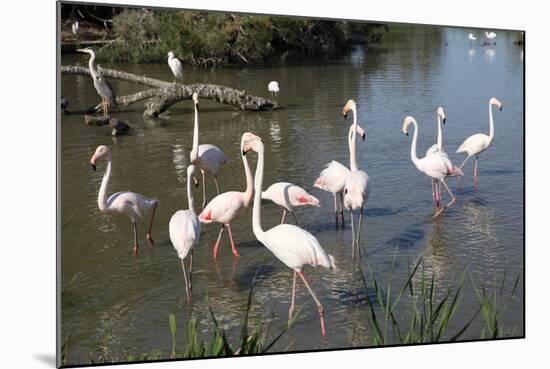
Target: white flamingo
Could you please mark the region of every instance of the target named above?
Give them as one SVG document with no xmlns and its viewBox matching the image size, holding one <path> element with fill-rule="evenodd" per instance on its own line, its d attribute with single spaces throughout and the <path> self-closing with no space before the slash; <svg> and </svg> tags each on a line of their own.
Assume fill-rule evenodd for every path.
<svg viewBox="0 0 550 369">
<path fill-rule="evenodd" d="M 436 217 L 449 207 L 455 203 L 456 199 L 454 195 L 444 180 L 448 176 L 459 176 L 463 175 L 461 169 L 453 166 L 445 153 L 441 151 L 436 152 L 423 158 L 418 158 L 416 153 L 417 141 L 419 127 L 415 119 L 411 116 L 407 116 L 404 120 L 402 131 L 408 136 L 408 125 L 413 124 L 415 129 L 412 142 L 410 155 L 412 161 L 418 170 L 430 177 L 439 181 L 445 187 L 451 198 L 451 201 L 441 209 L 437 209 L 433 217 Z"/>
<path fill-rule="evenodd" d="M 283 208 L 283 212 L 281 222 L 282 225 L 285 221 L 286 211 L 290 212 L 293 216 L 297 225 L 300 225 L 294 210 L 296 207 L 307 206 L 314 206 L 319 207 L 319 200 L 300 187 L 291 183 L 285 182 L 278 182 L 271 185 L 267 190 L 263 191 L 261 196 L 263 200 L 269 200 Z"/>
<path fill-rule="evenodd" d="M 315 181 L 313 186 L 322 190 L 332 193 L 334 201 L 334 208 L 336 227 L 338 227 L 339 215 L 341 219 L 342 225 L 344 225 L 344 218 L 343 211 L 344 207 L 343 198 L 343 193 L 346 179 L 350 171 L 346 166 L 334 160 L 325 166 L 326 167 Z M 356 128 L 358 134 L 362 137 L 363 141 L 365 140 L 365 132 L 358 124 Z M 348 140 L 348 146 L 351 146 L 351 136 L 354 129 L 353 125 L 349 127 Z M 337 204 L 337 194 L 340 198 L 340 205 Z"/>
<path fill-rule="evenodd" d="M 190 161 L 201 170 L 202 178 L 203 199 L 202 208 L 204 208 L 206 204 L 206 195 L 205 182 L 206 172 L 213 174 L 217 192 L 219 196 L 220 191 L 217 179 L 217 173 L 222 165 L 224 165 L 229 162 L 229 160 L 222 150 L 215 146 L 210 144 L 203 144 L 199 145 L 199 129 L 198 112 L 199 106 L 198 95 L 195 91 L 192 96 L 194 104 L 195 115 L 193 139 L 193 146 L 190 155 Z"/>
<path fill-rule="evenodd" d="M 198 245 L 200 237 L 201 229 L 200 222 L 194 208 L 194 201 L 192 191 L 192 186 L 191 182 L 194 178 L 195 171 L 196 169 L 194 165 L 189 165 L 187 169 L 187 186 L 188 210 L 178 210 L 172 216 L 169 223 L 169 233 L 170 239 L 180 259 L 184 277 L 188 302 L 190 302 L 192 297 L 192 275 L 193 253 L 193 248 Z M 187 279 L 184 260 L 189 254 L 189 280 Z"/>
<path fill-rule="evenodd" d="M 492 97 L 489 102 L 489 135 L 481 133 L 475 134 L 467 138 L 459 147 L 455 153 L 467 153 L 467 156 L 462 164 L 461 163 L 460 169 L 462 169 L 470 157 L 475 156 L 474 175 L 474 183 L 477 187 L 478 179 L 477 173 L 478 165 L 478 156 L 483 152 L 489 148 L 494 138 L 495 134 L 492 107 L 493 105 L 502 110 L 502 104 L 496 97 Z"/>
<path fill-rule="evenodd" d="M 427 150 L 426 155 L 427 156 L 439 151 L 445 153 L 443 149 L 442 128 L 442 124 L 444 125 L 446 122 L 446 116 L 443 108 L 438 106 L 437 113 L 437 123 L 438 125 L 437 140 L 436 144 L 433 145 Z M 432 194 L 434 203 L 438 208 L 441 198 L 441 186 L 436 180 L 432 178 Z"/>
<path fill-rule="evenodd" d="M 233 239 L 230 223 L 238 218 L 249 205 L 252 199 L 254 189 L 251 171 L 246 157 L 243 150 L 243 144 L 247 138 L 248 132 L 242 136 L 241 143 L 241 150 L 246 179 L 246 188 L 245 192 L 232 191 L 223 193 L 213 198 L 199 216 L 200 223 L 208 224 L 213 222 L 222 223 L 221 228 L 213 250 L 213 256 L 217 257 L 220 240 L 224 229 L 227 228 L 229 234 L 233 256 L 239 256 L 236 248 Z"/>
<path fill-rule="evenodd" d="M 276 81 L 270 81 L 268 85 L 268 91 L 272 93 L 272 95 L 278 95 L 279 91 L 280 91 L 278 82 Z"/>
<path fill-rule="evenodd" d="M 486 30 L 485 34 L 486 38 L 490 40 L 494 40 L 497 36 L 498 35 L 494 32 L 487 32 Z"/>
<path fill-rule="evenodd" d="M 243 148 L 243 153 L 252 150 L 258 153 L 258 158 L 255 176 L 255 194 L 253 208 L 253 230 L 255 237 L 282 262 L 294 271 L 293 282 L 289 312 L 289 322 L 291 321 L 294 310 L 295 303 L 296 275 L 299 275 L 317 305 L 320 320 L 322 335 L 326 336 L 323 306 L 311 288 L 304 275 L 303 270 L 304 265 L 310 265 L 315 266 L 320 265 L 326 268 L 336 270 L 334 258 L 325 252 L 313 235 L 297 226 L 288 224 L 280 224 L 267 231 L 263 230 L 261 224 L 261 199 L 264 165 L 264 146 L 260 138 L 248 132 Z"/>
<path fill-rule="evenodd" d="M 106 159 L 107 165 L 98 195 L 98 206 L 102 213 L 115 213 L 127 215 L 131 220 L 133 224 L 134 236 L 134 256 L 138 255 L 137 224 L 151 213 L 151 218 L 147 234 L 147 239 L 153 247 L 154 241 L 151 235 L 152 228 L 155 211 L 159 201 L 156 199 L 149 199 L 140 194 L 132 192 L 117 192 L 107 198 L 107 190 L 111 176 L 112 166 L 112 158 L 110 150 L 107 146 L 99 145 L 96 150 L 90 161 L 92 167 L 95 172 L 98 159 Z"/>
<path fill-rule="evenodd" d="M 173 74 L 176 79 L 181 80 L 183 79 L 183 67 L 181 61 L 176 57 L 172 51 L 171 50 L 168 54 L 168 64 Z"/>
<path fill-rule="evenodd" d="M 355 255 L 355 244 L 359 245 L 361 224 L 362 220 L 363 210 L 369 194 L 369 178 L 366 172 L 358 168 L 357 162 L 356 145 L 357 123 L 357 109 L 355 101 L 350 99 L 343 108 L 343 114 L 345 119 L 350 110 L 353 114 L 353 122 L 349 148 L 350 150 L 350 173 L 347 175 L 344 188 L 344 207 L 350 211 L 352 231 L 352 255 Z M 355 238 L 353 215 L 353 210 L 360 210 L 358 225 L 357 238 Z"/>
</svg>

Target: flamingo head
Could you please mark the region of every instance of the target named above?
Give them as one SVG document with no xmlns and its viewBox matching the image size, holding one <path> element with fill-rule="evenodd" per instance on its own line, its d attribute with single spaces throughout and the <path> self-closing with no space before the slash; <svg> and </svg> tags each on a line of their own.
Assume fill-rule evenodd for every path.
<svg viewBox="0 0 550 369">
<path fill-rule="evenodd" d="M 344 117 L 344 119 L 346 119 L 349 111 L 351 110 L 355 112 L 356 108 L 356 104 L 354 100 L 353 99 L 349 99 L 343 109 L 342 113 Z"/>
<path fill-rule="evenodd" d="M 357 125 L 356 130 L 357 134 L 359 134 L 362 139 L 362 141 L 365 141 L 366 138 L 366 134 L 364 130 L 361 126 Z"/>
<path fill-rule="evenodd" d="M 92 56 L 95 56 L 95 53 L 93 49 L 89 47 L 87 47 L 82 49 L 78 49 L 75 51 L 89 54 Z"/>
<path fill-rule="evenodd" d="M 415 119 L 411 116 L 407 116 L 404 120 L 403 126 L 402 129 L 403 133 L 407 136 L 408 136 L 408 126 L 412 123 L 416 123 Z"/>
<path fill-rule="evenodd" d="M 493 96 L 490 100 L 490 105 L 494 105 L 498 107 L 501 112 L 502 110 L 502 105 L 501 101 L 494 97 Z"/>
<path fill-rule="evenodd" d="M 171 51 L 169 51 L 167 55 L 168 58 L 170 59 L 174 58 L 174 53 Z"/>
<path fill-rule="evenodd" d="M 91 166 L 94 171 L 96 170 L 96 166 L 97 160 L 106 157 L 110 162 L 111 158 L 111 154 L 110 150 L 107 146 L 103 145 L 99 145 L 101 146 L 98 146 L 95 152 L 90 161 Z"/>
<path fill-rule="evenodd" d="M 243 134 L 241 141 L 241 147 L 242 155 L 244 156 L 251 150 L 258 152 L 258 151 L 263 145 L 262 139 L 258 136 L 254 135 L 253 133 L 247 132 Z"/>
<path fill-rule="evenodd" d="M 192 164 L 187 167 L 187 173 L 188 179 L 193 179 L 195 187 L 198 187 L 199 184 L 197 176 L 197 170 L 195 165 Z"/>
<path fill-rule="evenodd" d="M 193 101 L 197 108 L 197 111 L 199 106 L 198 94 L 197 92 L 194 92 L 192 96 Z"/>
<path fill-rule="evenodd" d="M 439 108 L 438 106 L 437 113 L 438 117 L 441 119 L 443 124 L 447 123 L 446 122 L 446 117 L 444 109 L 440 106 Z"/>
</svg>

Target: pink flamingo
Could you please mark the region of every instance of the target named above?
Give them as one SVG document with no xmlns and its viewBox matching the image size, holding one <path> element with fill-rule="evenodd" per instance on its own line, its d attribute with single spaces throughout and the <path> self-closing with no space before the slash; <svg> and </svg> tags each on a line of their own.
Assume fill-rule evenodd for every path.
<svg viewBox="0 0 550 369">
<path fill-rule="evenodd" d="M 353 111 L 353 122 L 349 145 L 350 155 L 350 171 L 346 177 L 344 189 L 344 207 L 350 211 L 352 230 L 352 255 L 355 255 L 355 244 L 359 247 L 360 232 L 363 212 L 363 208 L 368 198 L 369 192 L 369 185 L 368 187 L 369 178 L 366 172 L 358 169 L 357 161 L 356 148 L 357 120 L 357 110 L 355 101 L 350 99 L 343 108 L 343 115 L 345 119 L 349 111 Z M 355 237 L 353 214 L 353 210 L 360 209 L 358 225 L 357 240 Z"/>
<path fill-rule="evenodd" d="M 437 110 L 437 118 L 438 128 L 437 139 L 437 143 L 431 146 L 426 152 L 426 156 L 427 156 L 439 151 L 445 153 L 443 149 L 442 132 L 442 123 L 445 124 L 446 122 L 446 116 L 443 108 L 440 106 Z M 441 198 L 441 186 L 436 180 L 432 178 L 432 194 L 433 202 L 438 209 Z"/>
<path fill-rule="evenodd" d="M 339 214 L 341 218 L 342 226 L 344 225 L 344 218 L 343 211 L 344 207 L 343 198 L 343 193 L 345 185 L 345 181 L 350 171 L 350 170 L 340 163 L 334 160 L 325 166 L 326 167 L 315 181 L 313 186 L 322 190 L 332 193 L 334 200 L 334 207 L 336 227 L 338 227 L 339 219 Z M 358 134 L 362 137 L 363 141 L 365 140 L 365 131 L 357 124 L 356 129 Z M 351 136 L 354 129 L 352 124 L 349 129 L 348 138 L 348 146 L 351 146 Z M 338 208 L 337 201 L 337 194 L 340 198 L 340 203 Z"/>
<path fill-rule="evenodd" d="M 460 168 L 454 167 L 445 153 L 441 151 L 434 152 L 432 155 L 425 156 L 424 158 L 418 158 L 416 152 L 418 132 L 419 129 L 416 120 L 411 116 L 407 116 L 404 120 L 402 131 L 408 136 L 408 125 L 413 124 L 415 129 L 411 146 L 411 159 L 418 170 L 430 177 L 439 181 L 445 187 L 451 198 L 450 202 L 441 209 L 437 209 L 433 217 L 436 217 L 449 207 L 455 203 L 456 198 L 444 180 L 448 176 L 462 176 L 463 174 Z"/>
<path fill-rule="evenodd" d="M 180 259 L 185 281 L 187 299 L 190 303 L 192 294 L 192 276 L 193 248 L 198 245 L 200 237 L 201 229 L 200 222 L 194 208 L 194 201 L 192 191 L 192 186 L 191 182 L 194 178 L 194 174 L 196 169 L 194 165 L 189 165 L 187 169 L 187 184 L 188 210 L 178 210 L 172 216 L 169 223 L 169 233 L 170 239 Z M 189 253 L 189 282 L 188 282 L 185 269 L 184 260 Z"/>
<path fill-rule="evenodd" d="M 483 152 L 489 148 L 494 138 L 494 125 L 492 107 L 493 105 L 497 106 L 502 111 L 502 104 L 496 97 L 492 97 L 489 102 L 489 120 L 490 130 L 488 135 L 481 133 L 475 134 L 467 138 L 460 146 L 455 153 L 467 153 L 467 156 L 462 164 L 461 163 L 460 169 L 462 169 L 470 157 L 475 156 L 474 175 L 474 185 L 477 186 L 478 180 L 477 172 L 478 166 L 478 156 Z"/>
<path fill-rule="evenodd" d="M 297 207 L 309 205 L 319 207 L 319 200 L 300 187 L 291 183 L 285 182 L 278 182 L 271 185 L 267 190 L 262 192 L 261 196 L 263 200 L 269 200 L 283 208 L 283 212 L 281 222 L 283 225 L 286 215 L 286 211 L 290 212 L 293 216 L 297 225 L 300 225 L 294 210 Z"/>
<path fill-rule="evenodd" d="M 140 194 L 132 192 L 117 192 L 107 198 L 107 190 L 111 176 L 112 166 L 112 158 L 110 149 L 104 145 L 99 145 L 96 150 L 90 161 L 92 167 L 95 172 L 98 159 L 106 159 L 107 165 L 98 195 L 98 206 L 101 212 L 106 213 L 115 213 L 127 215 L 131 220 L 133 224 L 134 236 L 134 256 L 138 256 L 137 224 L 145 218 L 151 213 L 151 218 L 147 234 L 147 239 L 152 247 L 154 243 L 151 233 L 155 211 L 159 201 L 156 199 L 149 199 Z"/>
<path fill-rule="evenodd" d="M 264 146 L 260 137 L 247 132 L 243 147 L 243 153 L 253 150 L 258 153 L 258 158 L 255 176 L 255 195 L 253 207 L 253 231 L 257 239 L 266 247 L 282 262 L 294 271 L 293 282 L 289 312 L 289 324 L 292 319 L 295 303 L 296 275 L 299 275 L 311 295 L 317 306 L 320 320 L 322 335 L 326 336 L 323 306 L 309 285 L 302 270 L 304 265 L 321 266 L 329 269 L 336 270 L 334 258 L 325 252 L 313 235 L 297 226 L 288 224 L 281 224 L 267 231 L 263 230 L 261 224 L 261 199 L 264 165 Z"/>
<path fill-rule="evenodd" d="M 211 200 L 199 216 L 200 222 L 207 224 L 213 222 L 222 223 L 221 228 L 213 250 L 213 256 L 217 257 L 220 240 L 224 229 L 227 228 L 229 234 L 233 256 L 239 256 L 233 240 L 230 223 L 238 218 L 241 214 L 249 205 L 252 199 L 254 189 L 253 186 L 253 179 L 247 159 L 242 149 L 243 143 L 247 138 L 248 132 L 242 136 L 241 143 L 241 150 L 246 179 L 246 188 L 245 192 L 232 191 L 223 193 Z"/>
<path fill-rule="evenodd" d="M 192 96 L 194 104 L 195 116 L 194 122 L 193 145 L 190 154 L 190 161 L 200 169 L 202 174 L 202 179 L 203 197 L 202 208 L 204 209 L 206 202 L 206 196 L 205 181 L 206 171 L 213 174 L 218 196 L 220 193 L 217 177 L 217 173 L 222 165 L 228 164 L 229 160 L 222 150 L 215 146 L 210 144 L 203 144 L 199 145 L 199 127 L 198 114 L 199 106 L 198 95 L 195 91 Z"/>
</svg>

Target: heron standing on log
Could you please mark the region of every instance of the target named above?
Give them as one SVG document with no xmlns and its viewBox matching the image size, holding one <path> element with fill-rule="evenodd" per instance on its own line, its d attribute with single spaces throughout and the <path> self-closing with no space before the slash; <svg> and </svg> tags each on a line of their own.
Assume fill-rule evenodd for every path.
<svg viewBox="0 0 550 369">
<path fill-rule="evenodd" d="M 95 52 L 90 48 L 86 48 L 82 49 L 78 49 L 77 51 L 90 54 L 89 65 L 89 70 L 92 77 L 94 86 L 98 94 L 101 96 L 102 100 L 103 115 L 106 116 L 108 115 L 108 107 L 117 108 L 116 96 L 113 89 L 109 83 L 101 74 L 97 68 L 95 64 Z"/>
</svg>

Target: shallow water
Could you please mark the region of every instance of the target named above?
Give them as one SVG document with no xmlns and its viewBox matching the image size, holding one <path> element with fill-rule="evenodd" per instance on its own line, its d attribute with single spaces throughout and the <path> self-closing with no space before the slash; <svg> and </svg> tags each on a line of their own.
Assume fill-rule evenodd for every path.
<svg viewBox="0 0 550 369">
<path fill-rule="evenodd" d="M 264 188 L 279 180 L 299 184 L 321 200 L 321 208 L 303 208 L 296 212 L 301 222 L 335 258 L 340 271 L 306 268 L 311 284 L 324 305 L 328 336 L 322 339 L 313 303 L 299 282 L 297 304 L 304 307 L 298 324 L 279 343 L 276 349 L 302 350 L 371 345 L 364 289 L 351 259 L 349 216 L 347 229 L 335 231 L 331 195 L 311 187 L 324 165 L 334 159 L 348 166 L 347 132 L 350 122 L 341 118 L 342 107 L 349 98 L 357 100 L 359 123 L 366 129 L 367 141 L 357 143 L 359 167 L 369 172 L 371 187 L 362 234 L 362 245 L 368 254 L 360 260 L 365 271 L 370 268 L 384 282 L 393 267 L 394 286 L 402 286 L 410 265 L 423 258 L 427 272 L 435 272 L 439 296 L 466 266 L 480 285 L 493 286 L 507 270 L 509 291 L 515 277 L 521 276 L 519 288 L 506 311 L 504 324 L 518 335 L 523 335 L 523 50 L 514 44 L 517 32 L 500 32 L 495 46 L 472 45 L 466 38 L 470 30 L 406 26 L 384 36 L 384 44 L 366 50 L 359 48 L 340 59 L 274 67 L 185 71 L 185 81 L 217 83 L 244 89 L 253 94 L 265 95 L 268 81 L 278 80 L 282 91 L 277 99 L 286 109 L 272 112 L 243 112 L 201 100 L 200 142 L 218 145 L 232 160 L 219 174 L 221 190 L 244 190 L 245 180 L 239 153 L 240 136 L 247 130 L 262 136 L 266 149 Z M 213 328 L 207 308 L 211 306 L 221 324 L 237 336 L 252 279 L 256 276 L 252 315 L 268 318 L 276 331 L 286 323 L 293 274 L 253 237 L 250 210 L 231 226 L 241 257 L 233 258 L 225 235 L 217 259 L 212 259 L 212 247 L 219 229 L 216 225 L 204 226 L 199 247 L 194 251 L 193 308 L 186 304 L 181 267 L 168 237 L 168 220 L 177 209 L 186 208 L 186 169 L 192 144 L 193 108 L 189 100 L 171 107 L 168 119 L 144 121 L 141 102 L 113 114 L 130 123 L 132 135 L 112 138 L 107 127 L 86 127 L 81 115 L 63 115 L 61 124 L 62 258 L 62 337 L 67 343 L 68 363 L 84 363 L 102 342 L 104 322 L 109 322 L 114 353 L 146 352 L 159 347 L 167 357 L 172 346 L 167 314 L 175 311 L 180 329 L 190 315 L 197 317 L 208 340 Z M 464 157 L 453 152 L 468 135 L 488 131 L 488 99 L 497 96 L 504 104 L 502 112 L 494 110 L 496 141 L 480 158 L 480 182 L 476 191 L 472 184 L 473 159 L 465 168 L 466 175 L 459 190 L 454 180 L 448 181 L 459 201 L 440 218 L 432 220 L 430 180 L 416 170 L 409 157 L 411 140 L 401 132 L 404 116 L 413 114 L 419 122 L 419 157 L 436 140 L 436 107 L 442 104 L 447 114 L 443 145 L 454 164 L 460 164 Z M 99 144 L 110 145 L 113 157 L 113 175 L 109 191 L 130 190 L 161 199 L 152 231 L 157 245 L 150 250 L 145 239 L 146 225 L 138 227 L 141 250 L 137 259 L 132 256 L 133 239 L 131 223 L 123 216 L 104 216 L 97 207 L 97 195 L 105 164 L 100 162 L 97 173 L 90 170 L 89 159 Z M 99 101 L 89 77 L 62 76 L 62 95 L 70 100 L 69 110 L 85 109 Z M 172 81 L 167 65 L 105 64 L 104 66 Z M 474 295 L 466 290 L 450 331 L 458 331 L 478 308 Z M 280 220 L 280 209 L 267 203 L 261 210 L 265 230 Z M 132 84 L 112 80 L 119 96 L 140 89 Z M 85 55 L 63 55 L 62 64 L 87 64 Z M 477 319 L 462 338 L 478 338 L 482 323 Z M 212 181 L 206 180 L 209 197 L 216 192 Z M 185 335 L 180 331 L 177 347 L 182 347 Z M 250 155 L 251 167 L 255 169 L 256 155 Z M 196 190 L 195 198 L 200 205 L 201 191 Z"/>
</svg>

